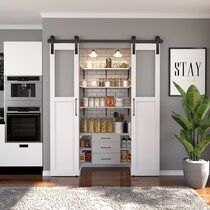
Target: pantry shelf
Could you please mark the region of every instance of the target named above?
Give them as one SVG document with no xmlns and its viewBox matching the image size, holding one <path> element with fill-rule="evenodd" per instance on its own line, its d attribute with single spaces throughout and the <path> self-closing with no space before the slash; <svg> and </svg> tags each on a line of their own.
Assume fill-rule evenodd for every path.
<svg viewBox="0 0 210 210">
<path fill-rule="evenodd" d="M 80 107 L 80 109 L 131 109 L 131 107 Z"/>
<path fill-rule="evenodd" d="M 80 88 L 87 89 L 127 89 L 131 88 L 131 86 L 125 87 L 96 87 L 98 86 L 94 87 L 88 87 L 80 86 Z"/>
<path fill-rule="evenodd" d="M 82 70 L 93 71 L 107 71 L 105 70 L 112 71 L 128 71 L 132 68 L 128 67 L 130 68 L 87 68 L 81 67 Z"/>
</svg>

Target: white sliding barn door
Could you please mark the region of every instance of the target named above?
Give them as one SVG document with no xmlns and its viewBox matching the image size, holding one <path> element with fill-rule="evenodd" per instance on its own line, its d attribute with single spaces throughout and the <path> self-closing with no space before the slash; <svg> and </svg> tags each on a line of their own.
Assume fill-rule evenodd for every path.
<svg viewBox="0 0 210 210">
<path fill-rule="evenodd" d="M 50 172 L 51 176 L 78 176 L 80 172 L 79 171 L 79 103 L 78 98 L 79 94 L 79 55 L 75 53 L 75 44 L 54 44 L 54 54 L 50 54 Z"/>
<path fill-rule="evenodd" d="M 131 175 L 134 176 L 158 176 L 160 168 L 160 156 L 159 152 L 160 148 L 159 144 L 160 138 L 160 109 L 160 92 L 160 55 L 156 54 L 156 44 L 136 44 L 136 53 L 132 55 L 132 122 L 132 142 Z"/>
</svg>

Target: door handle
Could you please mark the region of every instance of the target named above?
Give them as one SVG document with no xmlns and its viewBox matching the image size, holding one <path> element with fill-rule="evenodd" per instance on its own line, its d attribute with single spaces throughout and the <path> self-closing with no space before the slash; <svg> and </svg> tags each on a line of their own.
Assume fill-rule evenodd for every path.
<svg viewBox="0 0 210 210">
<path fill-rule="evenodd" d="M 101 137 L 101 139 L 112 139 L 109 137 Z"/>
<path fill-rule="evenodd" d="M 135 116 L 135 99 L 133 97 L 133 116 Z"/>
<path fill-rule="evenodd" d="M 103 146 L 100 148 L 105 149 L 110 149 L 112 147 L 108 146 L 110 147 L 103 147 Z"/>
<path fill-rule="evenodd" d="M 77 97 L 75 100 L 75 116 L 77 116 Z"/>
<path fill-rule="evenodd" d="M 28 148 L 28 144 L 19 144 L 19 147 L 22 148 Z"/>
<path fill-rule="evenodd" d="M 111 160 L 111 158 L 101 158 L 101 160 Z"/>
</svg>

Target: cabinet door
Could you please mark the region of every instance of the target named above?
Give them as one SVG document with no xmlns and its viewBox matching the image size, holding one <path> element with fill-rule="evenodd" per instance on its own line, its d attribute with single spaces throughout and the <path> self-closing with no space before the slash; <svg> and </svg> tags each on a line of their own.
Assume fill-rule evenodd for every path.
<svg viewBox="0 0 210 210">
<path fill-rule="evenodd" d="M 132 54 L 132 107 L 133 105 L 132 114 L 132 143 L 131 174 L 134 176 L 154 176 L 159 175 L 159 163 L 160 159 L 159 154 L 159 131 L 160 127 L 159 116 L 160 115 L 159 106 L 160 64 L 160 58 L 159 54 L 156 54 L 156 44 L 136 44 L 136 49 L 135 54 Z"/>
<path fill-rule="evenodd" d="M 50 137 L 50 155 L 51 159 L 50 168 L 50 172 L 52 176 L 75 176 L 79 175 L 79 111 L 78 113 L 79 105 L 78 101 L 79 89 L 79 55 L 74 53 L 75 44 L 54 44 L 54 54 L 50 54 L 50 114 Z"/>
<path fill-rule="evenodd" d="M 42 75 L 42 43 L 40 42 L 4 42 L 4 74 L 7 76 L 36 76 Z"/>
</svg>

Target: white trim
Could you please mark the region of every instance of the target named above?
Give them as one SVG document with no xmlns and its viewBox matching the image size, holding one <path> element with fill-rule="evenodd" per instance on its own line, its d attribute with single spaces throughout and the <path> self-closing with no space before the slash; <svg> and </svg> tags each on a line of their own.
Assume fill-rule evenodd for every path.
<svg viewBox="0 0 210 210">
<path fill-rule="evenodd" d="M 160 170 L 160 176 L 183 176 L 184 174 L 183 175 L 183 170 Z"/>
<path fill-rule="evenodd" d="M 107 13 L 41 13 L 41 17 L 44 18 L 149 18 L 149 19 L 154 18 L 158 18 L 181 19 L 210 19 L 210 14 L 203 14 L 199 13 L 195 14 L 168 14 L 150 13 Z"/>
<path fill-rule="evenodd" d="M 42 174 L 42 176 L 50 176 L 51 172 L 50 174 L 50 171 L 43 171 Z"/>
<path fill-rule="evenodd" d="M 0 24 L 0 29 L 14 29 L 12 30 L 16 29 L 29 30 L 42 30 L 43 26 L 42 28 L 42 24 Z"/>
</svg>

